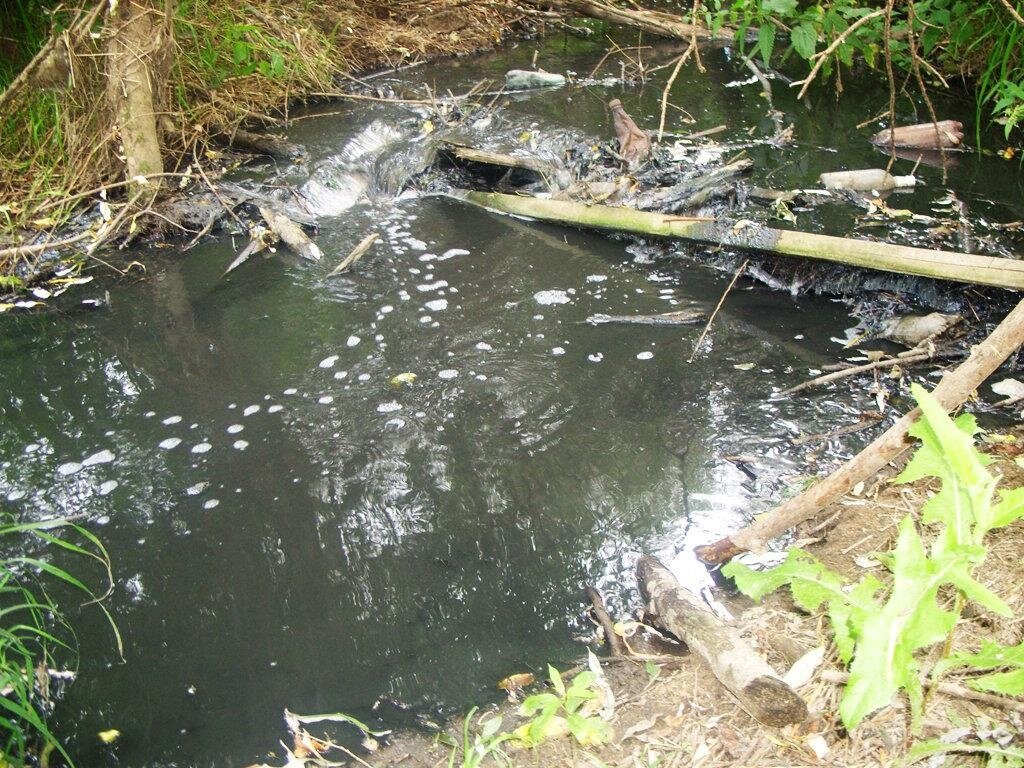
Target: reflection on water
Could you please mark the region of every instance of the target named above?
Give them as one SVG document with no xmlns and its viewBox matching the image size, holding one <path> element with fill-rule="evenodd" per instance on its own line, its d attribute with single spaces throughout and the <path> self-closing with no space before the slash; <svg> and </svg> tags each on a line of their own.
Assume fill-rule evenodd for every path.
<svg viewBox="0 0 1024 768">
<path fill-rule="evenodd" d="M 402 724 L 402 710 L 459 709 L 508 673 L 579 655 L 583 583 L 608 589 L 614 608 L 626 607 L 632 566 L 640 550 L 659 554 L 691 577 L 690 546 L 734 527 L 779 494 L 781 476 L 804 472 L 801 451 L 787 444 L 795 433 L 825 431 L 865 406 L 864 398 L 768 403 L 770 390 L 795 383 L 839 349 L 830 339 L 851 323 L 842 306 L 821 300 L 800 300 L 740 281 L 694 364 L 686 363 L 701 327 L 589 326 L 588 315 L 661 312 L 716 303 L 729 277 L 684 261 L 652 261 L 618 240 L 495 217 L 440 197 L 388 201 L 380 191 L 324 223 L 318 242 L 332 265 L 370 230 L 383 238 L 352 274 L 327 282 L 316 269 L 259 260 L 219 280 L 239 245 L 226 238 L 172 259 L 149 253 L 147 278 L 115 289 L 110 312 L 6 318 L 0 339 L 3 433 L 0 437 L 0 496 L 6 508 L 27 516 L 82 515 L 109 547 L 118 584 L 110 605 L 126 641 L 122 664 L 96 612 L 81 611 L 82 673 L 58 713 L 82 765 L 113 760 L 94 740 L 97 730 L 116 727 L 125 735 L 114 751 L 124 766 L 246 764 L 277 745 L 281 709 L 365 713 L 382 697 L 385 723 Z M 604 132 L 603 101 L 614 95 L 633 100 L 638 115 L 657 111 L 657 97 L 603 88 L 521 97 L 496 122 L 511 136 L 532 124 L 564 131 Z M 359 106 L 339 118 L 304 121 L 298 134 L 332 164 L 331 153 L 386 110 Z M 686 82 L 698 104 L 724 93 L 707 123 L 758 121 L 750 103 L 718 85 L 733 76 L 720 55 L 709 79 Z M 549 47 L 547 69 L 588 71 L 599 54 Z M 532 55 L 526 48 L 481 62 L 496 72 Z M 758 457 L 754 480 L 724 458 L 739 453 Z M 412 384 L 391 381 L 402 372 L 416 374 Z M 383 146 L 365 140 L 363 158 Z M 792 157 L 777 164 L 793 175 Z"/>
</svg>

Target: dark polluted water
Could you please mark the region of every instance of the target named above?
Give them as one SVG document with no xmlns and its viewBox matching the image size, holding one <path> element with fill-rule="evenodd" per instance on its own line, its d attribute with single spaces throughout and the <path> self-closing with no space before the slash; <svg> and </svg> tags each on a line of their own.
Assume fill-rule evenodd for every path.
<svg viewBox="0 0 1024 768">
<path fill-rule="evenodd" d="M 279 746 L 283 708 L 305 713 L 344 711 L 392 727 L 410 726 L 416 713 L 452 712 L 487 697 L 504 675 L 578 657 L 583 649 L 582 584 L 595 583 L 619 610 L 627 605 L 637 553 L 654 552 L 691 577 L 690 547 L 740 525 L 808 471 L 808 448 L 792 448 L 788 439 L 854 421 L 875 401 L 855 385 L 796 401 L 770 402 L 769 395 L 841 356 L 851 319 L 848 306 L 824 298 L 800 297 L 741 279 L 694 362 L 687 363 L 701 327 L 592 326 L 583 321 L 592 314 L 641 314 L 715 305 L 731 276 L 687 259 L 657 259 L 619 239 L 494 216 L 440 197 L 389 198 L 378 179 L 369 200 L 323 221 L 318 241 L 330 266 L 371 230 L 383 238 L 349 276 L 326 282 L 325 269 L 261 259 L 219 279 L 242 243 L 226 236 L 181 255 L 147 250 L 145 279 L 111 286 L 111 309 L 0 318 L 0 498 L 6 511 L 32 518 L 75 514 L 106 543 L 116 585 L 108 603 L 126 644 L 122 662 L 96 609 L 71 610 L 83 652 L 79 676 L 58 708 L 57 725 L 81 765 L 245 765 Z M 756 180 L 776 187 L 811 186 L 823 170 L 883 163 L 853 127 L 885 105 L 885 89 L 874 81 L 849 85 L 858 94 L 808 110 L 779 82 L 776 104 L 796 126 L 797 144 L 784 150 L 752 146 Z M 639 90 L 613 84 L 528 94 L 506 105 L 492 128 L 506 135 L 606 136 L 605 101 L 618 96 L 643 126 L 657 125 L 661 83 Z M 772 132 L 756 85 L 731 85 L 750 74 L 724 50 L 705 52 L 706 76 L 683 70 L 672 97 L 698 120 L 680 132 L 727 123 L 729 141 Z M 292 134 L 325 163 L 373 120 L 402 129 L 422 119 L 393 105 L 333 105 L 327 114 L 298 121 Z M 1004 222 L 1021 217 L 1018 179 L 993 159 L 965 155 L 947 181 L 982 214 Z M 502 53 L 413 71 L 403 78 L 457 91 L 531 61 L 537 43 Z M 541 46 L 540 64 L 554 71 L 589 72 L 604 52 L 600 43 L 550 40 Z M 858 211 L 835 205 L 800 215 L 802 227 L 846 235 Z M 921 168 L 928 185 L 900 199 L 900 206 L 924 210 L 944 192 L 939 170 Z M 738 453 L 759 458 L 756 481 L 725 459 Z M 825 459 L 857 448 L 871 432 L 830 444 Z M 96 733 L 114 727 L 123 735 L 113 747 L 101 746 Z M 416 374 L 412 384 L 391 383 L 402 373 Z"/>
</svg>

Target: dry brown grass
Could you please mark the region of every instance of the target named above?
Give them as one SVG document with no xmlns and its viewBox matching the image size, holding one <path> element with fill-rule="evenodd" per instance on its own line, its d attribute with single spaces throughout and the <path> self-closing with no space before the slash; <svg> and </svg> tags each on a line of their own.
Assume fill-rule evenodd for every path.
<svg viewBox="0 0 1024 768">
<path fill-rule="evenodd" d="M 176 17 L 173 61 L 159 90 L 162 106 L 159 121 L 166 171 L 180 171 L 202 157 L 214 132 L 229 133 L 241 124 L 274 125 L 291 105 L 318 93 L 334 91 L 354 73 L 490 47 L 501 41 L 525 14 L 510 3 L 457 0 L 351 0 L 331 4 L 309 0 L 253 0 L 241 3 L 221 3 L 214 0 L 180 0 Z M 117 132 L 106 98 L 107 81 L 103 71 L 105 31 L 101 20 L 92 28 L 98 35 L 65 36 L 71 86 L 54 90 L 24 88 L 0 115 L 0 240 L 16 241 L 32 230 L 48 231 L 62 223 L 82 202 L 81 198 L 60 204 L 69 195 L 122 181 L 124 172 Z M 16 265 L 14 259 L 0 259 L 0 274 L 9 273 Z"/>
</svg>

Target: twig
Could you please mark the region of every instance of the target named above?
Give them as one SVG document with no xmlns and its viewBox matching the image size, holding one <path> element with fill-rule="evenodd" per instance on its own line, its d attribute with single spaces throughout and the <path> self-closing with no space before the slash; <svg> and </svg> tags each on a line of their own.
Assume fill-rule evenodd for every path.
<svg viewBox="0 0 1024 768">
<path fill-rule="evenodd" d="M 1018 12 L 1011 4 L 1008 0 L 1000 0 L 1001 3 L 1019 24 L 1024 25 L 1024 18 Z"/>
<path fill-rule="evenodd" d="M 799 446 L 814 442 L 826 441 L 833 438 L 855 433 L 869 428 L 878 424 L 882 417 L 880 413 L 874 412 L 873 416 L 862 415 L 861 419 L 855 423 L 840 427 L 830 432 L 817 434 L 805 435 L 801 437 L 789 440 L 793 446 Z"/>
<path fill-rule="evenodd" d="M 343 273 L 352 267 L 370 248 L 379 238 L 379 233 L 373 232 L 362 239 L 353 249 L 327 276 L 329 278 Z"/>
<path fill-rule="evenodd" d="M 605 637 L 605 641 L 610 651 L 613 656 L 621 656 L 630 655 L 631 651 L 621 636 L 615 632 L 614 623 L 608 612 L 601 594 L 595 587 L 587 585 L 584 591 L 587 598 L 590 602 L 593 614 Z"/>
<path fill-rule="evenodd" d="M 927 679 L 924 683 L 925 688 L 934 688 L 940 693 L 954 697 L 974 701 L 998 708 L 1019 712 L 1024 712 L 1024 701 L 1012 699 L 973 690 L 957 684 L 945 682 L 940 682 L 936 685 Z M 850 674 L 836 670 L 824 670 L 821 674 L 822 679 L 827 682 L 838 685 L 842 685 L 849 681 Z"/>
<path fill-rule="evenodd" d="M 666 84 L 662 94 L 659 126 L 658 130 L 657 141 L 660 142 L 663 136 L 666 117 L 669 93 L 674 82 L 689 55 L 691 48 L 688 47 L 686 51 L 679 56 Z"/>
<path fill-rule="evenodd" d="M 730 282 L 708 320 L 706 325 L 696 342 L 690 357 L 687 363 L 692 363 L 699 348 L 730 291 L 749 263 L 749 259 L 745 259 L 733 276 Z"/>
<path fill-rule="evenodd" d="M 902 364 L 908 365 L 924 361 L 932 357 L 930 353 L 925 351 L 902 358 L 891 358 L 875 361 L 829 373 L 804 382 L 779 393 L 776 397 L 787 397 L 807 389 L 822 385 L 851 376 L 885 367 Z"/>
<path fill-rule="evenodd" d="M 809 87 L 828 58 L 853 32 L 869 21 L 887 13 L 887 9 L 879 9 L 860 18 L 835 39 L 825 50 L 815 56 L 816 61 L 809 75 L 802 80 L 792 83 L 793 86 L 803 85 L 797 96 L 798 100 L 803 99 Z"/>
</svg>

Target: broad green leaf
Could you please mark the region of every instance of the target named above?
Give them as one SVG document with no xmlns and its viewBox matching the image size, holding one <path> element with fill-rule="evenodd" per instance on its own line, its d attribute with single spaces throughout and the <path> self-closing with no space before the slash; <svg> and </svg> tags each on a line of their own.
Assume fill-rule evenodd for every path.
<svg viewBox="0 0 1024 768">
<path fill-rule="evenodd" d="M 565 685 L 559 672 L 555 667 L 548 665 L 549 678 L 552 685 L 559 697 L 565 697 Z"/>
<path fill-rule="evenodd" d="M 898 690 L 906 689 L 911 696 L 911 703 L 920 702 L 920 685 L 914 651 L 933 644 L 946 637 L 955 623 L 955 615 L 939 608 L 936 603 L 937 590 L 945 580 L 945 572 L 929 561 L 910 516 L 901 522 L 894 557 L 893 587 L 890 597 L 881 611 L 870 614 L 864 622 L 851 666 L 849 680 L 840 703 L 840 715 L 847 729 L 852 730 L 868 715 L 889 703 Z"/>
<path fill-rule="evenodd" d="M 1020 668 L 1011 671 L 986 675 L 970 682 L 970 687 L 977 690 L 988 691 L 999 694 L 1011 696 L 1017 696 L 1024 695 L 1024 668 Z"/>
<path fill-rule="evenodd" d="M 783 17 L 789 17 L 793 15 L 797 8 L 797 0 L 762 0 L 761 5 L 761 9 L 764 13 L 777 15 Z M 762 26 L 773 26 L 769 22 Z"/>
<path fill-rule="evenodd" d="M 1024 516 L 1024 487 L 1001 492 L 1000 501 L 992 507 L 988 528 L 990 530 L 1006 526 Z"/>
<path fill-rule="evenodd" d="M 763 62 L 766 67 L 770 65 L 771 56 L 774 48 L 776 33 L 776 29 L 774 25 L 767 23 L 760 26 L 758 33 L 758 48 Z"/>
<path fill-rule="evenodd" d="M 964 666 L 979 670 L 990 670 L 1009 668 L 1008 672 L 998 672 L 975 679 L 969 684 L 974 688 L 1012 696 L 1024 694 L 1024 643 L 1014 646 L 1004 646 L 985 639 L 980 650 L 975 654 L 958 653 L 940 661 L 936 666 L 936 674 L 943 674 L 951 668 Z"/>
<path fill-rule="evenodd" d="M 967 597 L 985 608 L 1006 618 L 1013 618 L 1013 613 L 1009 606 L 999 597 L 971 576 L 971 567 L 969 563 L 960 560 L 948 570 L 948 580 L 958 588 Z"/>
<path fill-rule="evenodd" d="M 790 38 L 793 48 L 801 58 L 809 60 L 815 53 L 817 42 L 817 32 L 813 25 L 807 22 L 803 22 L 793 27 L 790 33 Z"/>
<path fill-rule="evenodd" d="M 722 570 L 723 574 L 734 579 L 739 590 L 752 599 L 759 601 L 766 595 L 786 585 L 791 585 L 794 597 L 800 607 L 810 612 L 817 610 L 823 602 L 832 599 L 846 600 L 843 578 L 826 568 L 811 555 L 800 549 L 791 549 L 786 560 L 777 567 L 763 571 L 756 571 L 733 559 Z"/>
</svg>

